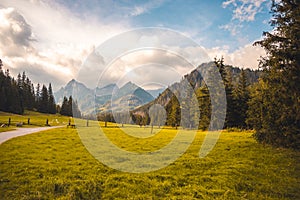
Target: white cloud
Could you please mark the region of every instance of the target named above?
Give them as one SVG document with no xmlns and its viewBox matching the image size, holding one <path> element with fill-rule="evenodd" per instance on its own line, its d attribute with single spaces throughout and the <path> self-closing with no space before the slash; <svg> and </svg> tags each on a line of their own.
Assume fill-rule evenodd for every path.
<svg viewBox="0 0 300 200">
<path fill-rule="evenodd" d="M 132 7 L 134 8 L 129 10 L 131 10 L 130 12 L 130 16 L 137 16 L 145 13 L 150 12 L 150 10 L 160 6 L 160 5 L 164 3 L 164 0 L 152 0 L 154 1 L 150 1 L 141 5 L 136 6 Z"/>
<path fill-rule="evenodd" d="M 145 81 L 159 83 L 160 80 L 162 85 L 168 85 L 179 80 L 178 75 L 179 73 L 179 77 L 191 71 L 201 63 L 211 61 L 203 48 L 196 45 L 192 40 L 187 38 L 179 33 L 164 29 L 151 29 L 139 29 L 122 34 L 96 49 L 85 62 L 78 75 L 78 80 L 85 83 L 92 88 L 98 84 L 98 80 L 100 80 L 100 86 L 104 86 L 105 84 L 117 82 L 125 76 L 132 78 L 132 81 L 138 84 L 145 82 Z M 140 71 L 144 69 L 144 73 L 135 73 Z M 139 68 L 137 71 L 134 69 Z"/>
<path fill-rule="evenodd" d="M 73 77 L 77 67 L 79 67 L 81 63 L 80 59 L 76 59 L 75 57 L 69 57 L 56 51 L 49 50 L 39 51 L 35 46 L 36 41 L 34 38 L 31 26 L 26 21 L 22 15 L 17 12 L 14 8 L 0 8 L 0 15 L 1 20 L 0 31 L 0 56 L 4 63 L 5 67 L 9 67 L 14 77 L 18 72 L 26 71 L 28 76 L 30 76 L 34 81 L 47 84 L 49 82 L 61 82 L 66 79 Z M 35 73 L 39 71 L 39 75 Z"/>
<path fill-rule="evenodd" d="M 233 65 L 234 66 L 243 68 L 258 69 L 259 60 L 261 56 L 265 56 L 266 54 L 265 50 L 262 47 L 258 46 L 253 46 L 252 44 L 248 44 L 244 46 L 231 53 L 229 52 L 229 48 L 225 46 L 225 47 L 222 48 L 218 47 L 210 49 L 206 49 L 209 56 L 213 59 L 214 57 L 221 58 L 223 55 L 225 64 Z"/>
<path fill-rule="evenodd" d="M 36 35 L 38 41 L 38 45 L 42 45 L 43 48 L 52 47 L 53 43 L 56 49 L 56 44 L 72 45 L 76 45 L 77 47 L 84 48 L 99 44 L 116 33 L 124 31 L 128 25 L 126 22 L 111 23 L 105 19 L 101 19 L 101 21 L 92 16 L 78 16 L 67 8 L 50 0 L 42 1 L 34 0 L 36 1 L 29 2 L 25 0 L 3 0 L 3 4 L 15 8 L 26 20 L 32 27 L 33 30 Z"/>
<path fill-rule="evenodd" d="M 230 32 L 232 36 L 235 36 L 239 34 L 244 22 L 249 22 L 254 21 L 257 15 L 257 14 L 261 12 L 264 6 L 268 6 L 268 1 L 266 0 L 227 0 L 222 3 L 222 7 L 224 8 L 228 8 L 228 7 L 233 11 L 231 21 L 227 24 L 220 26 L 219 28 L 226 30 Z"/>
<path fill-rule="evenodd" d="M 253 21 L 255 20 L 255 16 L 261 11 L 261 5 L 266 2 L 268 1 L 266 0 L 228 0 L 222 3 L 223 8 L 225 8 L 231 5 L 233 6 L 233 15 L 232 19 L 234 20 L 236 19 L 240 21 L 240 22 L 247 21 Z"/>
<path fill-rule="evenodd" d="M 229 46 L 218 47 L 210 49 L 206 49 L 202 47 L 196 46 L 181 47 L 171 46 L 166 47 L 167 51 L 154 49 L 146 49 L 130 52 L 115 60 L 106 70 L 102 75 L 102 77 L 97 77 L 101 87 L 108 83 L 118 83 L 120 87 L 126 82 L 131 81 L 139 85 L 154 83 L 157 85 L 167 86 L 180 80 L 183 75 L 188 73 L 196 67 L 204 62 L 213 61 L 215 57 L 224 57 L 225 64 L 227 64 L 243 68 L 258 69 L 259 58 L 266 55 L 264 49 L 258 46 L 253 46 L 252 44 L 248 44 L 233 52 L 229 52 Z M 206 52 L 210 58 L 205 57 Z"/>
<path fill-rule="evenodd" d="M 135 6 L 131 13 L 129 14 L 132 16 L 137 16 L 143 14 L 143 13 L 148 11 L 147 10 L 145 7 L 139 6 Z"/>
<path fill-rule="evenodd" d="M 3 0 L 1 3 L 3 8 L 0 9 L 0 58 L 4 61 L 5 67 L 10 68 L 13 76 L 20 72 L 26 71 L 29 77 L 35 82 L 45 83 L 52 82 L 55 89 L 66 83 L 72 78 L 74 78 L 83 61 L 88 54 L 92 51 L 92 47 L 98 45 L 113 35 L 124 30 L 127 25 L 118 23 L 103 23 L 91 18 L 83 20 L 74 15 L 67 9 L 51 1 L 47 1 Z M 41 74 L 38 75 L 33 71 L 37 71 Z"/>
<path fill-rule="evenodd" d="M 233 4 L 235 6 L 237 6 L 236 1 L 237 0 L 226 0 L 228 1 L 224 1 L 222 4 L 222 7 L 225 8 L 230 5 Z"/>
<path fill-rule="evenodd" d="M 230 32 L 232 36 L 236 36 L 239 32 L 240 29 L 244 27 L 243 26 L 241 23 L 237 23 L 237 24 L 230 22 L 232 23 L 229 23 L 225 25 L 220 26 L 219 28 L 223 29 Z"/>
<path fill-rule="evenodd" d="M 12 8 L 6 8 L 8 9 L 0 8 L 0 31 L 0 40 L 1 50 L 3 54 L 14 57 L 18 56 L 22 56 L 31 51 L 32 51 L 32 48 L 31 43 L 33 40 L 31 28 L 26 22 L 24 18 Z"/>
</svg>

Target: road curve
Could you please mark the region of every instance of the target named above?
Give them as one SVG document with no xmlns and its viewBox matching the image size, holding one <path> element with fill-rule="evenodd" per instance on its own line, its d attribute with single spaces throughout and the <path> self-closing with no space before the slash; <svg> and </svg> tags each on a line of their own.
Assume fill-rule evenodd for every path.
<svg viewBox="0 0 300 200">
<path fill-rule="evenodd" d="M 63 126 L 56 126 L 52 127 L 45 127 L 27 128 L 19 128 L 15 130 L 4 132 L 0 132 L 0 144 L 8 140 L 16 137 L 25 135 L 33 133 L 38 132 L 55 128 L 61 127 Z"/>
</svg>

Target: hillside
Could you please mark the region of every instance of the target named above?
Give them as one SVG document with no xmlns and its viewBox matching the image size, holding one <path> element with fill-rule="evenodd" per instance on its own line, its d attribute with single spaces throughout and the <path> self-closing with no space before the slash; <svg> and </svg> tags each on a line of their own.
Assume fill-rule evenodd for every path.
<svg viewBox="0 0 300 200">
<path fill-rule="evenodd" d="M 97 87 L 95 90 L 95 104 L 97 105 L 101 105 L 99 106 L 103 105 L 111 99 L 112 95 L 113 92 L 119 90 L 118 86 L 115 84 L 111 84 L 107 85 L 101 88 Z"/>
<path fill-rule="evenodd" d="M 200 65 L 194 70 L 190 73 L 183 76 L 182 80 L 173 84 L 166 89 L 154 100 L 145 105 L 142 106 L 132 111 L 132 114 L 136 114 L 139 115 L 144 116 L 145 114 L 151 106 L 155 104 L 159 104 L 165 107 L 166 107 L 174 93 L 179 93 L 185 81 L 188 81 L 191 85 L 195 91 L 201 87 L 206 85 L 200 73 L 198 72 L 200 71 L 210 66 L 210 65 L 214 65 L 214 61 L 209 63 L 204 63 Z M 225 68 L 227 74 L 231 74 L 232 78 L 232 81 L 233 85 L 237 85 L 241 71 L 241 69 L 237 67 L 229 66 L 231 65 L 226 65 Z M 259 76 L 261 75 L 261 71 L 257 70 L 244 69 L 247 77 L 248 84 L 252 84 L 258 81 Z"/>
</svg>

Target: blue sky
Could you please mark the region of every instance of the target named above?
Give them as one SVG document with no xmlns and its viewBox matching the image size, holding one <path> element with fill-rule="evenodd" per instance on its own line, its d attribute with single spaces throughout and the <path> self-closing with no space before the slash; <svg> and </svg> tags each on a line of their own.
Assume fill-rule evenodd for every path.
<svg viewBox="0 0 300 200">
<path fill-rule="evenodd" d="M 271 18 L 269 0 L 185 0 L 159 0 L 155 1 L 105 0 L 2 0 L 0 4 L 0 56 L 6 67 L 11 69 L 12 75 L 25 70 L 30 77 L 36 82 L 45 83 L 50 82 L 54 83 L 54 89 L 58 88 L 76 76 L 88 55 L 95 51 L 96 47 L 113 36 L 133 29 L 145 27 L 160 27 L 170 29 L 183 34 L 198 43 L 207 53 L 211 58 L 223 56 L 225 59 L 225 63 L 244 68 L 256 69 L 259 57 L 264 55 L 263 49 L 251 46 L 254 42 L 262 38 L 262 32 L 272 30 L 268 22 Z"/>
<path fill-rule="evenodd" d="M 206 47 L 210 48 L 221 45 L 228 45 L 232 51 L 238 48 L 242 45 L 252 42 L 260 38 L 263 31 L 270 30 L 268 22 L 271 16 L 269 12 L 270 3 L 264 0 L 234 1 L 227 6 L 223 3 L 227 1 L 217 0 L 178 0 L 144 1 L 101 1 L 89 0 L 84 2 L 77 0 L 58 0 L 59 3 L 67 8 L 81 18 L 87 17 L 91 15 L 108 23 L 112 21 L 128 21 L 132 27 L 164 27 L 185 33 L 197 42 Z M 255 13 L 254 18 L 241 20 L 233 18 L 235 9 L 242 6 L 246 7 L 251 5 L 255 5 L 255 2 L 262 2 L 255 12 L 250 13 Z M 231 25 L 233 30 L 235 26 L 239 29 L 233 35 L 231 31 L 224 28 L 227 25 Z M 240 14 L 246 16 L 250 14 L 245 12 Z"/>
</svg>

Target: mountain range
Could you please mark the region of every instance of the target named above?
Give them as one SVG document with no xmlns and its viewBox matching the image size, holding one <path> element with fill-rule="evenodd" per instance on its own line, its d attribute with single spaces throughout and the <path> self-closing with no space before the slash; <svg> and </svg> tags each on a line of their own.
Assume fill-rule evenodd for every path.
<svg viewBox="0 0 300 200">
<path fill-rule="evenodd" d="M 65 87 L 60 88 L 54 95 L 57 103 L 60 104 L 62 103 L 64 96 L 68 97 L 72 95 L 74 99 L 76 99 L 80 109 L 84 114 L 89 114 L 95 111 L 100 112 L 108 112 L 112 110 L 116 111 L 121 112 L 125 110 L 131 110 L 137 107 L 145 104 L 153 100 L 157 96 L 153 97 L 152 95 L 157 95 L 165 89 L 161 88 L 161 89 L 147 91 L 142 88 L 131 82 L 128 82 L 120 88 L 115 84 L 109 84 L 103 87 L 96 87 L 95 89 L 91 89 L 79 82 L 73 79 L 67 83 Z M 151 96 L 150 91 L 152 94 Z"/>
<path fill-rule="evenodd" d="M 91 89 L 73 79 L 64 87 L 54 93 L 57 104 L 61 104 L 65 95 L 67 97 L 73 94 L 73 98 L 77 100 L 80 110 L 85 114 L 90 114 L 96 112 L 100 113 L 113 111 L 121 112 L 130 110 L 134 114 L 142 114 L 148 110 L 153 104 L 159 104 L 163 106 L 166 106 L 172 96 L 174 91 L 179 91 L 181 87 L 181 81 L 186 80 L 192 84 L 194 89 L 197 89 L 205 84 L 199 72 L 201 68 L 205 68 L 214 63 L 205 63 L 200 65 L 190 73 L 183 76 L 182 80 L 173 84 L 167 88 L 162 88 L 154 90 L 145 90 L 132 82 L 128 82 L 120 88 L 115 84 L 109 84 L 103 87 L 96 87 L 95 89 Z M 233 84 L 237 84 L 239 75 L 242 70 L 239 68 L 226 65 L 225 70 L 232 75 L 232 80 Z M 259 70 L 255 70 L 245 69 L 248 81 L 251 84 L 257 81 L 261 73 Z"/>
</svg>

